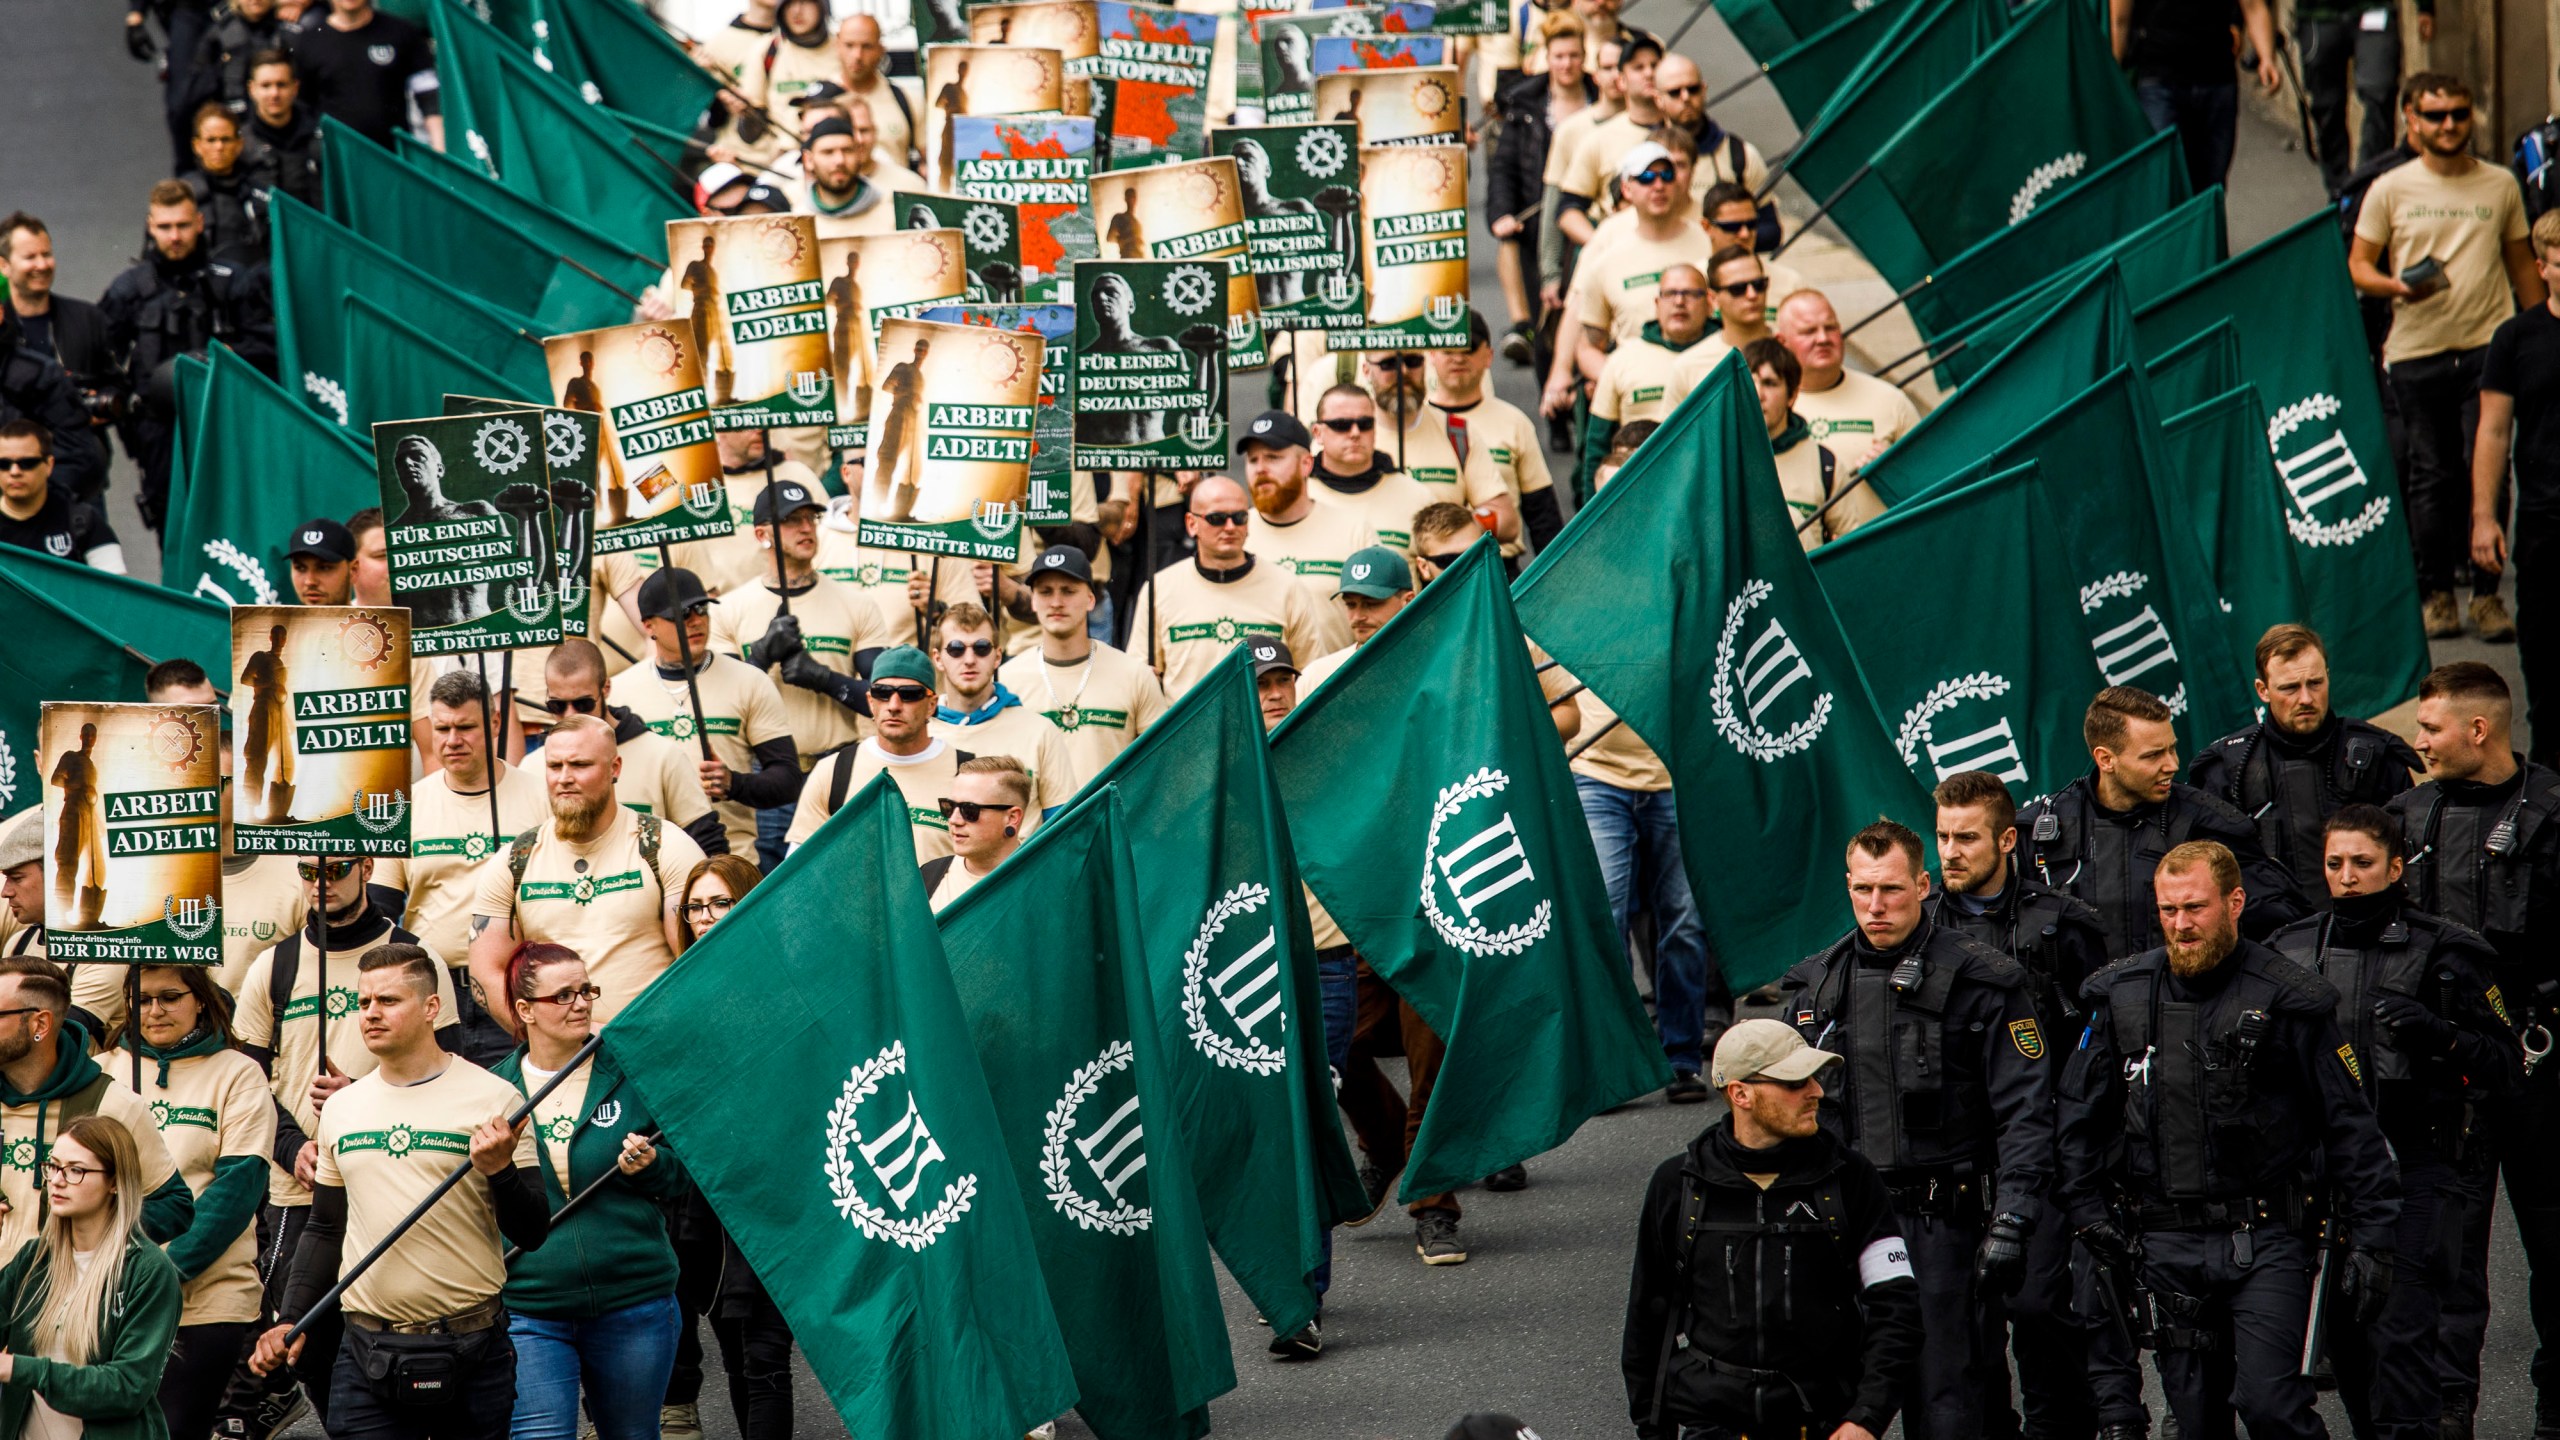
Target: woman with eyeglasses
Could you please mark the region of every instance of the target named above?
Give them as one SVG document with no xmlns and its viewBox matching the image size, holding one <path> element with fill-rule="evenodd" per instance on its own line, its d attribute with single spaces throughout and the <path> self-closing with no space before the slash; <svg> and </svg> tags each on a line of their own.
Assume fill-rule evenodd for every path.
<svg viewBox="0 0 2560 1440">
<path fill-rule="evenodd" d="M 143 1174 L 134 1135 L 116 1119 L 94 1114 L 71 1122 L 55 1139 L 43 1167 L 48 1212 L 41 1228 L 0 1270 L 0 1303 L 7 1307 L 0 1347 L 0 1436 L 47 1440 L 160 1440 L 168 1431 L 157 1396 L 183 1307 L 178 1267 L 142 1232 Z"/>
<path fill-rule="evenodd" d="M 700 1432 L 698 1407 L 703 1358 L 694 1320 L 707 1313 L 720 1347 L 733 1416 L 743 1440 L 789 1440 L 793 1426 L 789 1328 L 764 1286 L 724 1231 L 705 1198 L 688 1184 L 669 1209 L 667 1225 L 681 1268 L 677 1297 L 683 1311 L 674 1377 L 667 1387 L 662 1422 L 668 1437 Z M 720 855 L 697 862 L 684 885 L 679 925 L 680 954 L 696 943 L 764 878 L 753 863 L 737 855 Z"/>
<path fill-rule="evenodd" d="M 159 1402 L 172 1440 L 201 1440 L 212 1431 L 217 1409 L 263 1305 L 255 1221 L 268 1190 L 269 1157 L 275 1145 L 277 1114 L 263 1070 L 235 1047 L 231 999 L 207 968 L 148 965 L 139 972 L 140 1005 L 135 1023 L 124 1028 L 101 1063 L 118 1081 L 128 1082 L 150 1107 L 159 1135 L 196 1200 L 191 1224 L 165 1247 L 184 1287 L 176 1341 L 159 1385 Z"/>
<path fill-rule="evenodd" d="M 513 1440 L 576 1440 L 582 1395 L 599 1440 L 658 1440 L 659 1406 L 675 1361 L 681 1318 L 677 1302 L 678 1262 L 657 1203 L 685 1191 L 684 1171 L 657 1143 L 655 1122 L 608 1055 L 601 1051 L 574 1070 L 536 1107 L 533 1120 L 553 1227 L 540 1249 L 511 1254 L 504 1298 L 517 1359 L 516 1393 L 510 1431 Z M 594 1004 L 601 993 L 575 950 L 554 943 L 520 945 L 507 967 L 508 998 L 524 1034 L 524 1045 L 497 1065 L 494 1072 L 530 1095 L 570 1065 L 595 1028 Z"/>
</svg>

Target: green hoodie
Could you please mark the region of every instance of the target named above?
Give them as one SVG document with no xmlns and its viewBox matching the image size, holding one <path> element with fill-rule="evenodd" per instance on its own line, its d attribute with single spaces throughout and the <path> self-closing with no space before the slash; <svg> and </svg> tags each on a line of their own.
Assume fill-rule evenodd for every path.
<svg viewBox="0 0 2560 1440">
<path fill-rule="evenodd" d="M 0 1304 L 6 1307 L 5 1349 L 13 1356 L 11 1377 L 0 1389 L 0 1435 L 24 1436 L 35 1397 L 82 1423 L 84 1440 L 167 1440 L 168 1431 L 157 1396 L 182 1309 L 181 1283 L 175 1268 L 157 1246 L 138 1233 L 129 1243 L 119 1293 L 104 1322 L 101 1349 L 89 1364 L 75 1365 L 42 1357 L 36 1328 L 47 1288 L 29 1275 L 42 1267 L 45 1248 L 41 1238 L 25 1242 L 0 1273 Z"/>
<path fill-rule="evenodd" d="M 0 1108 L 35 1108 L 35 1159 L 40 1165 L 50 1151 L 50 1138 L 65 1122 L 97 1111 L 97 1096 L 111 1081 L 91 1056 L 92 1041 L 87 1029 L 79 1020 L 66 1018 L 58 1036 L 56 1063 L 43 1082 L 30 1092 L 18 1092 L 0 1075 Z M 174 1173 L 158 1188 L 144 1198 L 142 1230 L 154 1241 L 163 1244 L 186 1231 L 193 1220 L 194 1198 L 182 1175 Z"/>
<path fill-rule="evenodd" d="M 656 1131 L 656 1123 L 607 1053 L 597 1051 L 577 1129 L 567 1146 L 572 1189 L 564 1190 L 546 1152 L 539 1168 L 552 1213 L 559 1213 L 573 1194 L 595 1189 L 568 1220 L 554 1227 L 540 1249 L 513 1255 L 503 1299 L 511 1312 L 544 1319 L 586 1320 L 675 1293 L 678 1267 L 662 1214 L 653 1200 L 683 1194 L 690 1182 L 672 1151 L 659 1141 L 654 1163 L 632 1177 L 615 1173 L 625 1136 Z M 524 1090 L 525 1050 L 520 1047 L 493 1067 L 493 1073 Z"/>
<path fill-rule="evenodd" d="M 167 1251 L 183 1279 L 190 1282 L 223 1256 L 240 1235 L 252 1225 L 267 1194 L 268 1160 L 262 1156 L 234 1156 L 220 1157 L 205 1188 L 195 1195 L 193 1214 L 184 1232 L 166 1241 Z M 165 1091 L 173 1062 L 220 1053 L 227 1049 L 220 1031 L 202 1026 L 192 1034 L 167 1049 L 151 1045 L 137 1034 L 125 1034 L 118 1054 L 127 1065 L 135 1052 L 157 1067 L 156 1084 Z"/>
</svg>

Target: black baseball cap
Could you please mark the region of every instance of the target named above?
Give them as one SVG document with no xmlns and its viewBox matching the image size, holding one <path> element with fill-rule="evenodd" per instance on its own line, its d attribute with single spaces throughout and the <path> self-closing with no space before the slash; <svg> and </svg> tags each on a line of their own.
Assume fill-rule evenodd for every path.
<svg viewBox="0 0 2560 1440">
<path fill-rule="evenodd" d="M 1292 448 L 1312 448 L 1312 440 L 1306 427 L 1294 416 L 1284 410 L 1275 409 L 1264 412 L 1249 423 L 1238 440 L 1239 447 L 1258 445 L 1274 449 Z"/>
<path fill-rule="evenodd" d="M 820 80 L 812 84 L 802 93 L 789 102 L 793 107 L 798 108 L 830 102 L 848 93 L 843 86 L 834 81 Z"/>
<path fill-rule="evenodd" d="M 639 587 L 637 604 L 643 619 L 677 620 L 684 615 L 709 606 L 710 597 L 698 577 L 690 570 L 680 567 L 669 567 L 652 572 Z"/>
<path fill-rule="evenodd" d="M 1261 637 L 1247 642 L 1245 646 L 1252 663 L 1254 674 L 1257 680 L 1272 673 L 1285 673 L 1296 675 L 1302 673 L 1294 663 L 1291 653 L 1284 643 L 1275 638 Z"/>
<path fill-rule="evenodd" d="M 1065 574 L 1091 587 L 1093 583 L 1089 559 L 1080 548 L 1070 545 L 1055 545 L 1043 551 L 1030 568 L 1027 580 L 1050 574 Z"/>
<path fill-rule="evenodd" d="M 289 558 L 300 555 L 309 555 L 334 563 L 349 563 L 356 557 L 356 546 L 351 532 L 338 521 L 323 517 L 308 520 L 297 526 L 288 541 L 284 554 Z"/>
<path fill-rule="evenodd" d="M 753 502 L 752 524 L 770 526 L 806 510 L 825 510 L 825 501 L 806 486 L 795 480 L 779 479 L 761 491 Z"/>
<path fill-rule="evenodd" d="M 779 189 L 763 183 L 752 184 L 731 214 L 743 214 L 751 207 L 759 207 L 763 213 L 787 213 L 791 209 L 789 198 Z"/>
</svg>

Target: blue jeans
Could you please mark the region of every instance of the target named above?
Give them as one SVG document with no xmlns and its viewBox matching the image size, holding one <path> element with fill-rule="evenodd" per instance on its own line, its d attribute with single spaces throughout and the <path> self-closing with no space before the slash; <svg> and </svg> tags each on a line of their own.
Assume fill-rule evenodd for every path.
<svg viewBox="0 0 2560 1440">
<path fill-rule="evenodd" d="M 558 1320 L 511 1313 L 508 1326 L 516 1351 L 516 1392 L 509 1440 L 575 1440 L 578 1432 L 581 1388 L 600 1440 L 657 1440 L 659 1409 L 675 1359 L 680 1321 L 678 1302 L 671 1293 L 586 1320 Z"/>
<path fill-rule="evenodd" d="M 1116 622 L 1113 600 L 1109 593 L 1101 593 L 1093 610 L 1088 615 L 1088 636 L 1107 645 L 1113 641 Z"/>
<path fill-rule="evenodd" d="M 1703 1069 L 1704 1038 L 1712 980 L 1705 938 L 1682 858 L 1673 791 L 1629 791 L 1578 773 L 1573 780 L 1595 844 L 1615 921 L 1624 940 L 1641 884 L 1643 903 L 1655 920 L 1654 987 L 1657 1031 L 1673 1071 L 1694 1074 Z"/>
<path fill-rule="evenodd" d="M 1347 1062 L 1357 1015 L 1357 955 L 1346 947 L 1328 956 L 1320 953 L 1317 959 L 1320 986 L 1325 1052 L 1336 1088 Z M 1324 1258 L 1313 1273 L 1311 1283 L 1319 1299 L 1329 1290 L 1331 1263 L 1331 1237 L 1329 1228 L 1323 1235 Z"/>
<path fill-rule="evenodd" d="M 796 814 L 796 801 L 787 804 L 756 811 L 757 831 L 756 850 L 752 857 L 761 872 L 769 874 L 780 864 L 786 853 L 785 839 Z"/>
<path fill-rule="evenodd" d="M 2136 82 L 2137 102 L 2155 132 L 2175 128 L 2179 132 L 2181 149 L 2193 188 L 2198 192 L 2226 181 L 2235 147 L 2238 106 L 2237 80 L 2195 84 L 2143 79 Z"/>
</svg>

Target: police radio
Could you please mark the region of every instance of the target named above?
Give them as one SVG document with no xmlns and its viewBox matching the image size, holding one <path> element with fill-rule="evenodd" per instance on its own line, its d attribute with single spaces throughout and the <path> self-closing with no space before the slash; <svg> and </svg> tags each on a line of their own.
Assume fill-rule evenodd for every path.
<svg viewBox="0 0 2560 1440">
<path fill-rule="evenodd" d="M 1907 994 L 1917 989 L 1923 981 L 1925 968 L 1923 956 L 1915 948 L 1914 952 L 1907 955 L 1895 964 L 1887 983 L 1898 994 Z"/>
</svg>

